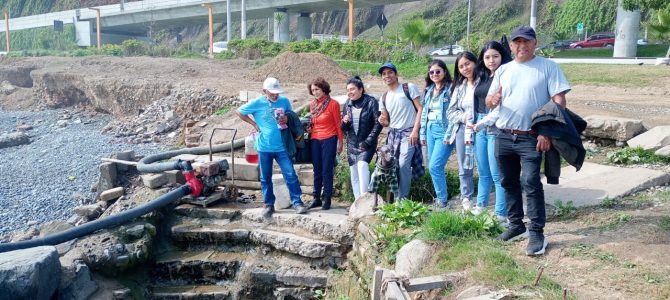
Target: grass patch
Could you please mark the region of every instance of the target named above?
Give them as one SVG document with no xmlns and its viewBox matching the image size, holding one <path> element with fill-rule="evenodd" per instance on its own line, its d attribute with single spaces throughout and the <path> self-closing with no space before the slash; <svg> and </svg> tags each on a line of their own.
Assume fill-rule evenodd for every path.
<svg viewBox="0 0 670 300">
<path fill-rule="evenodd" d="M 557 51 L 553 54 L 555 58 L 613 58 L 613 48 L 584 48 L 582 49 L 568 49 Z M 664 57 L 668 49 L 668 45 L 659 44 L 661 45 L 641 45 L 637 47 L 637 57 Z"/>
<path fill-rule="evenodd" d="M 224 106 L 215 112 L 214 115 L 218 115 L 221 116 L 226 114 L 227 113 L 231 111 L 232 107 L 231 105 L 224 105 Z"/>
<path fill-rule="evenodd" d="M 618 150 L 612 151 L 607 153 L 607 157 L 610 162 L 616 164 L 624 165 L 641 164 L 661 164 L 670 163 L 670 157 L 661 156 L 654 154 L 654 150 L 646 150 L 639 147 L 632 148 L 628 147 Z"/>
<path fill-rule="evenodd" d="M 334 60 L 337 64 L 348 72 L 353 75 L 358 75 L 362 77 L 366 75 L 378 76 L 378 69 L 382 63 L 377 63 L 361 62 L 346 60 Z M 404 78 L 413 78 L 422 75 L 426 72 L 428 63 L 424 62 L 409 62 L 403 63 L 396 64 L 400 76 Z"/>
<path fill-rule="evenodd" d="M 561 67 L 570 83 L 574 85 L 577 84 L 588 84 L 606 86 L 630 87 L 651 86 L 661 86 L 658 78 L 662 78 L 667 77 L 668 70 L 666 66 L 610 65 L 584 64 L 562 64 Z"/>
<path fill-rule="evenodd" d="M 551 280 L 546 276 L 542 276 L 537 287 L 530 287 L 534 281 L 537 274 L 536 270 L 525 268 L 515 262 L 509 251 L 502 243 L 488 239 L 454 239 L 440 252 L 437 267 L 444 272 L 454 272 L 467 270 L 469 279 L 482 284 L 491 284 L 499 288 L 522 289 L 530 289 L 541 294 L 545 299 L 562 299 L 562 287 L 557 283 Z M 571 295 L 570 299 L 575 298 Z"/>
<path fill-rule="evenodd" d="M 661 216 L 659 220 L 659 227 L 663 229 L 663 230 L 670 231 L 670 216 Z"/>
<path fill-rule="evenodd" d="M 449 211 L 445 211 L 431 214 L 422 225 L 421 232 L 421 236 L 426 239 L 431 240 L 449 240 L 453 238 L 476 238 L 493 237 L 499 234 L 503 231 L 495 216 L 485 213 L 474 215 L 471 213 L 464 213 Z"/>
<path fill-rule="evenodd" d="M 553 215 L 554 218 L 558 220 L 562 220 L 571 219 L 575 217 L 576 215 L 576 209 L 574 206 L 572 201 L 568 201 L 564 203 L 560 200 L 556 200 L 554 204 L 555 208 Z"/>
</svg>

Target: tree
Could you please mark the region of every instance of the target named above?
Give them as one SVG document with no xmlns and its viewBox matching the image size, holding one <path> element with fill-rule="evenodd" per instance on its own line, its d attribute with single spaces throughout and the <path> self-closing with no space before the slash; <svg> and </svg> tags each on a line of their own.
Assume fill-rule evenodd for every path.
<svg viewBox="0 0 670 300">
<path fill-rule="evenodd" d="M 670 11 L 666 10 L 661 10 L 657 12 L 657 22 L 648 24 L 648 28 L 655 37 L 662 40 L 666 40 L 670 41 Z M 670 58 L 670 46 L 665 56 Z"/>
<path fill-rule="evenodd" d="M 423 19 L 417 17 L 412 19 L 404 24 L 403 24 L 401 33 L 401 37 L 405 40 L 409 41 L 411 46 L 413 50 L 420 47 L 428 42 L 431 38 L 431 29 L 425 23 Z"/>
<path fill-rule="evenodd" d="M 285 18 L 285 14 L 284 14 L 280 12 L 276 12 L 274 15 L 274 19 L 277 23 L 277 27 L 278 41 L 276 41 L 282 43 L 281 36 L 281 26 Z"/>
</svg>

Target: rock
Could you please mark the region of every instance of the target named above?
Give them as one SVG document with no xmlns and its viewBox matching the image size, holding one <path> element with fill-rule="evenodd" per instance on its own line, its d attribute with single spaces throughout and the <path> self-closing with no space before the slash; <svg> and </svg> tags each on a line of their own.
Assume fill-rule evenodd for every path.
<svg viewBox="0 0 670 300">
<path fill-rule="evenodd" d="M 290 233 L 270 231 L 271 230 L 256 229 L 251 232 L 250 237 L 251 240 L 260 244 L 268 245 L 278 250 L 299 255 L 303 257 L 313 258 L 334 257 L 342 257 L 343 254 L 340 248 L 340 244 L 336 243 L 316 240 L 307 238 Z"/>
<path fill-rule="evenodd" d="M 97 284 L 92 280 L 90 271 L 87 265 L 82 263 L 78 263 L 70 268 L 64 268 L 63 273 L 63 277 L 61 281 L 59 295 L 61 299 L 65 299 L 82 300 L 89 299 L 90 296 L 98 290 Z"/>
<path fill-rule="evenodd" d="M 314 270 L 309 270 L 293 267 L 282 267 L 277 270 L 276 276 L 276 280 L 289 286 L 315 287 L 326 287 L 327 283 L 327 273 Z"/>
<path fill-rule="evenodd" d="M 20 132 L 25 132 L 33 129 L 34 128 L 30 125 L 24 124 L 22 125 L 18 125 L 16 128 L 17 131 Z"/>
<path fill-rule="evenodd" d="M 173 111 L 175 110 L 170 110 L 166 112 L 165 111 L 164 118 L 166 120 L 171 120 L 177 117 L 175 112 Z"/>
<path fill-rule="evenodd" d="M 117 173 L 116 164 L 109 162 L 105 162 L 99 165 L 100 176 L 98 184 L 97 191 L 103 191 L 108 190 L 116 186 Z"/>
<path fill-rule="evenodd" d="M 161 173 L 158 173 L 154 174 L 145 174 L 141 175 L 142 181 L 144 185 L 152 189 L 155 189 L 160 187 L 168 183 L 168 178 L 165 174 Z"/>
<path fill-rule="evenodd" d="M 290 197 L 290 195 L 282 174 L 273 174 L 272 177 L 273 191 L 276 199 L 274 205 L 276 210 L 292 207 L 292 203 Z"/>
<path fill-rule="evenodd" d="M 1 135 L 0 136 L 0 149 L 4 148 L 13 147 L 21 145 L 30 143 L 30 138 L 25 133 L 21 132 L 15 132 L 7 134 Z"/>
<path fill-rule="evenodd" d="M 104 202 L 96 202 L 98 203 L 88 205 L 80 206 L 74 208 L 74 212 L 78 215 L 88 218 L 90 220 L 95 219 L 100 216 L 104 210 L 105 207 L 103 207 Z"/>
<path fill-rule="evenodd" d="M 129 151 L 125 151 L 119 152 L 114 155 L 118 160 L 129 161 L 134 161 L 135 155 L 133 150 L 127 150 Z M 123 172 L 128 170 L 129 166 L 124 164 L 116 164 L 117 170 Z"/>
<path fill-rule="evenodd" d="M 100 195 L 100 200 L 105 202 L 115 200 L 124 195 L 124 188 L 122 187 L 118 187 L 107 190 L 103 191 Z"/>
<path fill-rule="evenodd" d="M 185 178 L 181 170 L 172 170 L 170 171 L 166 171 L 164 172 L 166 175 L 168 179 L 168 183 L 173 184 L 185 184 L 186 182 Z"/>
<path fill-rule="evenodd" d="M 4 81 L 0 82 L 0 93 L 5 94 L 3 95 L 8 95 L 12 93 L 16 90 L 16 87 L 6 80 L 2 80 Z"/>
<path fill-rule="evenodd" d="M 39 237 L 44 237 L 49 235 L 67 230 L 73 227 L 73 226 L 65 222 L 61 221 L 50 221 L 40 226 L 39 231 Z"/>
<path fill-rule="evenodd" d="M 594 137 L 608 139 L 625 142 L 646 130 L 641 120 L 630 119 L 615 117 L 594 115 L 586 117 L 584 121 L 587 121 L 587 127 L 583 133 L 584 136 L 589 137 Z"/>
<path fill-rule="evenodd" d="M 127 289 L 114 290 L 112 294 L 113 294 L 113 299 L 116 300 L 121 300 L 132 299 L 132 292 L 129 288 L 125 288 Z"/>
<path fill-rule="evenodd" d="M 421 240 L 413 240 L 401 247 L 396 256 L 396 264 L 395 271 L 397 274 L 411 277 L 416 276 L 422 270 L 427 267 L 427 265 L 432 259 L 432 255 L 435 254 L 435 246 Z"/>
<path fill-rule="evenodd" d="M 670 145 L 670 125 L 666 125 L 664 126 L 658 126 L 651 129 L 643 134 L 641 134 L 632 139 L 627 142 L 630 147 L 641 147 L 647 150 L 656 150 L 668 145 Z"/>
<path fill-rule="evenodd" d="M 126 235 L 131 239 L 137 239 L 142 237 L 144 233 L 144 226 L 143 224 L 139 224 L 131 227 L 125 230 Z"/>
<path fill-rule="evenodd" d="M 374 215 L 375 195 L 374 193 L 365 193 L 355 200 L 351 206 L 349 210 L 349 218 L 354 219 L 354 220 Z M 381 196 L 377 195 L 379 201 L 378 205 L 381 205 L 383 200 Z"/>
<path fill-rule="evenodd" d="M 465 299 L 469 299 L 483 295 L 489 294 L 491 292 L 490 289 L 484 286 L 473 286 L 466 289 L 457 295 L 456 299 L 460 300 Z"/>
<path fill-rule="evenodd" d="M 670 156 L 670 144 L 659 149 L 655 152 L 656 155 L 663 156 Z"/>
<path fill-rule="evenodd" d="M 7 252 L 0 255 L 0 293 L 3 299 L 51 299 L 57 290 L 60 283 L 61 273 L 61 266 L 56 248 L 52 246 L 41 246 L 32 248 Z"/>
<path fill-rule="evenodd" d="M 12 243 L 17 242 L 29 240 L 36 236 L 40 234 L 39 230 L 35 228 L 31 228 L 23 232 L 19 232 L 14 235 L 11 240 Z"/>
<path fill-rule="evenodd" d="M 62 128 L 67 126 L 68 125 L 68 121 L 66 120 L 58 120 L 56 123 L 57 126 Z"/>
</svg>

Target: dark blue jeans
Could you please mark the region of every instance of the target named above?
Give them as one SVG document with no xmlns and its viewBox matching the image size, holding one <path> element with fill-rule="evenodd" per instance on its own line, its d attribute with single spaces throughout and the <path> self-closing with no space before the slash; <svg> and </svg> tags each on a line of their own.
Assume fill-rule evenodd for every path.
<svg viewBox="0 0 670 300">
<path fill-rule="evenodd" d="M 261 188 L 265 205 L 274 205 L 275 199 L 272 180 L 273 159 L 276 160 L 280 168 L 289 192 L 294 207 L 302 203 L 300 196 L 301 196 L 301 190 L 297 175 L 293 167 L 293 164 L 289 156 L 286 151 L 276 152 L 266 152 L 258 151 L 260 174 Z"/>
<path fill-rule="evenodd" d="M 544 192 L 540 177 L 540 168 L 542 153 L 536 150 L 537 140 L 536 135 L 514 135 L 506 132 L 502 132 L 497 136 L 495 152 L 501 175 L 501 184 L 505 191 L 505 198 L 507 206 L 508 217 L 511 229 L 524 229 L 525 227 L 522 220 L 524 216 L 522 197 L 522 185 L 527 197 L 527 214 L 531 222 L 528 230 L 542 233 L 546 222 Z"/>
<path fill-rule="evenodd" d="M 314 199 L 319 200 L 330 201 L 332 196 L 334 170 L 337 147 L 337 135 L 323 140 L 311 139 L 312 162 L 314 173 Z M 323 195 L 321 193 L 323 188 Z"/>
</svg>

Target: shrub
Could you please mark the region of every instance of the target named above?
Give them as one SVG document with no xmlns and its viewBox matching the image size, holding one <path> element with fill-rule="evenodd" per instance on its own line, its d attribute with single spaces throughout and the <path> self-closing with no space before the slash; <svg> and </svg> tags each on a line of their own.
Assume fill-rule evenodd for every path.
<svg viewBox="0 0 670 300">
<path fill-rule="evenodd" d="M 289 42 L 287 46 L 288 50 L 296 53 L 307 52 L 316 52 L 321 46 L 321 41 L 316 39 L 309 39 L 305 40 L 296 42 Z"/>
<path fill-rule="evenodd" d="M 621 164 L 625 165 L 632 164 L 660 163 L 670 163 L 670 157 L 666 157 L 657 155 L 651 150 L 645 150 L 640 147 L 634 148 L 625 148 L 618 150 L 609 152 L 607 155 L 608 160 L 612 163 L 617 164 Z"/>
<path fill-rule="evenodd" d="M 231 50 L 237 54 L 237 57 L 242 57 L 250 59 L 254 59 L 264 57 L 272 57 L 277 56 L 280 52 L 284 50 L 284 45 L 280 43 L 276 43 L 262 39 L 249 38 L 244 40 L 236 39 L 231 40 L 228 44 L 228 49 Z M 260 57 L 255 57 L 257 55 Z"/>
<path fill-rule="evenodd" d="M 149 57 L 150 56 L 157 57 L 167 57 L 171 56 L 173 52 L 171 49 L 164 45 L 153 45 L 155 46 L 151 46 L 148 52 Z"/>
<path fill-rule="evenodd" d="M 226 60 L 235 58 L 235 54 L 233 51 L 227 50 L 225 51 L 223 51 L 214 55 L 214 58 L 224 60 Z"/>
<path fill-rule="evenodd" d="M 377 213 L 384 222 L 393 224 L 397 224 L 399 228 L 407 228 L 411 226 L 415 226 L 420 224 L 428 212 L 428 208 L 424 205 L 414 201 L 404 200 L 400 200 L 390 204 L 384 205 L 379 209 Z"/>
<path fill-rule="evenodd" d="M 341 58 L 340 52 L 342 47 L 344 43 L 343 43 L 336 39 L 330 39 L 323 42 L 320 49 L 319 48 L 318 52 L 323 54 L 332 58 Z"/>
<path fill-rule="evenodd" d="M 70 54 L 71 56 L 76 57 L 90 56 L 95 54 L 94 51 L 91 50 L 91 48 L 81 48 L 71 51 Z"/>
<path fill-rule="evenodd" d="M 148 50 L 146 45 L 142 42 L 136 39 L 127 39 L 129 40 L 124 40 L 121 45 L 123 49 L 125 57 L 126 56 L 137 56 L 146 55 L 146 54 Z"/>
<path fill-rule="evenodd" d="M 426 55 L 419 54 L 415 52 L 404 50 L 392 50 L 389 57 L 391 61 L 397 64 L 404 63 L 416 63 L 427 64 L 429 61 L 429 57 Z"/>
<path fill-rule="evenodd" d="M 123 56 L 124 51 L 122 47 L 120 45 L 112 44 L 106 44 L 101 46 L 100 50 L 100 54 L 104 55 L 117 56 Z"/>
</svg>

